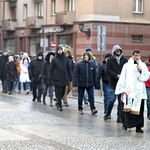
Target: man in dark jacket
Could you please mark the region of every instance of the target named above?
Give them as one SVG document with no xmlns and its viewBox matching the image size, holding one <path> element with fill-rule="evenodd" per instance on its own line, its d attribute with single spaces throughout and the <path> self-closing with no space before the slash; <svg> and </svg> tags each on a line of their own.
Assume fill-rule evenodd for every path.
<svg viewBox="0 0 150 150">
<path fill-rule="evenodd" d="M 109 94 L 109 77 L 106 73 L 106 64 L 107 60 L 113 55 L 111 53 L 107 53 L 105 56 L 105 58 L 101 64 L 98 69 L 97 80 L 97 84 L 101 84 L 99 82 L 101 79 L 102 77 L 102 87 L 104 98 L 104 114 L 107 113 L 107 106 L 108 102 L 109 98 L 108 100 Z"/>
<path fill-rule="evenodd" d="M 94 88 L 96 81 L 96 69 L 94 63 L 91 61 L 89 60 L 91 59 L 90 54 L 86 52 L 86 53 L 83 54 L 83 59 L 76 64 L 75 69 L 73 75 L 74 76 L 73 81 L 73 87 L 78 87 L 78 109 L 80 114 L 83 114 L 83 109 L 82 105 L 84 92 L 86 89 L 88 94 L 90 106 L 92 114 L 93 115 L 97 113 L 97 111 L 94 104 Z"/>
<path fill-rule="evenodd" d="M 61 111 L 62 111 L 62 99 L 65 93 L 66 86 L 69 84 L 69 81 L 72 81 L 71 67 L 68 57 L 65 56 L 63 50 L 62 46 L 58 45 L 56 49 L 55 57 L 52 60 L 49 73 L 49 83 L 55 86 L 55 93 L 57 100 L 57 101 L 56 105 L 58 110 Z"/>
<path fill-rule="evenodd" d="M 110 115 L 116 99 L 115 91 L 116 85 L 120 76 L 120 74 L 124 64 L 128 61 L 127 60 L 124 56 L 123 58 L 122 52 L 122 48 L 118 45 L 114 45 L 112 50 L 112 54 L 113 56 L 108 59 L 106 66 L 106 72 L 109 77 L 110 77 L 109 84 L 109 98 L 107 112 L 104 116 L 104 120 L 107 120 L 109 115 Z M 118 95 L 118 100 L 117 117 L 117 122 L 120 123 L 122 122 L 121 117 L 121 95 Z"/>
<path fill-rule="evenodd" d="M 32 82 L 33 94 L 33 99 L 31 100 L 35 101 L 37 98 L 37 102 L 41 102 L 41 97 L 43 89 L 42 88 L 42 77 L 41 73 L 43 64 L 44 62 L 43 57 L 43 53 L 42 51 L 38 51 L 36 58 L 37 59 L 33 59 L 30 63 L 28 68 L 29 70 L 29 76 Z M 38 90 L 38 95 L 37 92 L 37 88 Z"/>
<path fill-rule="evenodd" d="M 7 75 L 5 66 L 8 61 L 8 57 L 9 57 L 8 53 L 6 49 L 5 50 L 4 48 L 3 53 L 0 57 L 0 77 L 2 84 L 2 91 L 3 93 L 7 93 L 7 78 L 6 80 Z"/>
</svg>

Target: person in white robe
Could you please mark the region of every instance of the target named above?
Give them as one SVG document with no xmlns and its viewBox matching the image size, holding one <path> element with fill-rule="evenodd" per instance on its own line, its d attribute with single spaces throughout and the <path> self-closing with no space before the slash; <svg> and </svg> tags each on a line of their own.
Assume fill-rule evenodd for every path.
<svg viewBox="0 0 150 150">
<path fill-rule="evenodd" d="M 115 90 L 115 94 L 122 94 L 122 119 L 123 127 L 121 127 L 125 130 L 127 130 L 127 128 L 131 128 L 136 127 L 136 132 L 143 133 L 143 130 L 140 128 L 144 127 L 144 115 L 143 117 L 144 109 L 144 100 L 147 99 L 146 89 L 145 84 L 144 82 L 148 80 L 149 76 L 149 72 L 145 64 L 141 60 L 141 54 L 140 50 L 136 50 L 138 49 L 134 50 L 133 49 L 132 56 L 128 61 L 126 64 L 124 64 L 122 71 Z"/>
</svg>

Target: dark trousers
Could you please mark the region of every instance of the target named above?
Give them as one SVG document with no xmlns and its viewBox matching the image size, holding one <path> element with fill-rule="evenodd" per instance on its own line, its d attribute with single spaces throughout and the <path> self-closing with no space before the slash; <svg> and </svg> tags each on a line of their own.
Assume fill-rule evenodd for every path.
<svg viewBox="0 0 150 150">
<path fill-rule="evenodd" d="M 90 104 L 90 107 L 91 111 L 95 109 L 94 100 L 94 90 L 93 86 L 89 87 L 78 87 L 78 110 L 82 110 L 84 108 L 82 106 L 83 102 L 83 98 L 85 90 L 87 91 L 88 95 L 88 100 Z"/>
<path fill-rule="evenodd" d="M 32 81 L 33 91 L 33 98 L 36 99 L 37 97 L 37 100 L 41 100 L 41 96 L 43 92 L 42 83 L 43 82 L 39 81 L 34 80 Z"/>
<path fill-rule="evenodd" d="M 57 105 L 61 107 L 62 105 L 62 99 L 65 93 L 66 87 L 67 86 L 55 86 L 55 93 L 57 100 Z"/>
<path fill-rule="evenodd" d="M 8 91 L 11 92 L 12 92 L 13 86 L 13 82 L 15 82 L 11 80 L 7 80 L 8 87 Z"/>
</svg>

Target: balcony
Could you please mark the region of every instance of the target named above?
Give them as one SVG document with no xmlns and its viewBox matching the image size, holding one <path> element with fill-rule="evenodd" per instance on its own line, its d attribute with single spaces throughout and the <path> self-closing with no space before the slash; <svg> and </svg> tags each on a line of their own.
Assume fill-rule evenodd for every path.
<svg viewBox="0 0 150 150">
<path fill-rule="evenodd" d="M 17 0 L 2 0 L 5 2 L 17 2 Z"/>
<path fill-rule="evenodd" d="M 56 15 L 56 22 L 54 23 L 59 24 L 71 24 L 72 25 L 75 20 L 75 12 L 71 11 L 65 11 L 63 12 L 57 12 Z"/>
<path fill-rule="evenodd" d="M 26 26 L 29 27 L 37 28 L 42 27 L 40 26 L 44 24 L 44 20 L 43 17 L 39 16 L 34 16 L 32 17 L 27 17 L 26 20 Z"/>
<path fill-rule="evenodd" d="M 8 19 L 10 20 L 3 20 L 2 23 L 2 29 L 8 31 L 14 31 L 17 26 L 17 22 L 15 18 L 15 20 Z"/>
</svg>

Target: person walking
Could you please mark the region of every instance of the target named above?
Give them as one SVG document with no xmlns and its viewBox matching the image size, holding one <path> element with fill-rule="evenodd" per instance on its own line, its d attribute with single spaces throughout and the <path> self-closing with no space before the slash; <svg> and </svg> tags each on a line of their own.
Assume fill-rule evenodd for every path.
<svg viewBox="0 0 150 150">
<path fill-rule="evenodd" d="M 136 49 L 132 51 L 132 56 L 128 61 L 123 67 L 120 77 L 116 86 L 115 94 L 122 94 L 122 119 L 123 127 L 121 127 L 125 130 L 127 130 L 127 128 L 131 128 L 136 127 L 136 132 L 141 133 L 143 133 L 142 127 L 144 127 L 144 114 L 143 116 L 144 110 L 144 100 L 147 99 L 147 95 L 146 91 L 145 82 L 146 81 L 149 79 L 149 73 L 148 69 L 145 64 L 141 60 L 141 54 L 140 50 Z"/>
<path fill-rule="evenodd" d="M 94 64 L 96 69 L 96 74 L 98 71 L 98 63 L 95 56 L 94 56 L 92 52 L 92 49 L 88 44 L 85 48 L 85 52 L 89 53 L 90 55 L 90 62 L 91 60 Z M 84 102 L 85 107 L 86 106 L 89 106 L 88 95 L 86 90 L 85 90 L 83 98 Z"/>
<path fill-rule="evenodd" d="M 145 83 L 146 87 L 147 95 L 147 117 L 150 121 L 150 77 Z M 145 63 L 148 68 L 148 69 L 150 73 L 150 54 L 148 59 Z"/>
<path fill-rule="evenodd" d="M 56 51 L 55 56 L 52 60 L 49 72 L 49 83 L 55 86 L 55 93 L 57 100 L 56 105 L 58 110 L 60 111 L 64 110 L 62 108 L 62 100 L 65 93 L 66 87 L 67 86 L 68 86 L 70 80 L 71 83 L 72 79 L 71 68 L 69 59 L 64 54 L 63 49 L 61 45 L 59 45 L 56 47 Z"/>
<path fill-rule="evenodd" d="M 7 86 L 8 88 L 7 84 L 7 80 L 6 76 L 7 78 L 6 70 L 5 66 L 8 61 L 8 57 L 9 57 L 8 53 L 6 49 L 3 49 L 3 53 L 0 57 L 0 77 L 2 84 L 2 91 L 3 93 L 7 93 Z"/>
<path fill-rule="evenodd" d="M 49 88 L 50 103 L 50 107 L 54 106 L 53 105 L 53 92 L 54 88 L 53 85 L 49 84 L 48 76 L 51 63 L 52 60 L 55 54 L 54 52 L 48 52 L 46 55 L 45 61 L 42 68 L 42 81 L 44 86 L 43 99 L 43 104 L 46 105 L 46 101 L 45 99 L 47 95 L 47 91 Z"/>
<path fill-rule="evenodd" d="M 73 71 L 75 67 L 75 64 L 73 59 L 73 55 L 71 49 L 67 48 L 65 48 L 64 52 L 65 56 L 67 56 L 69 60 L 71 68 L 71 74 L 73 74 Z M 67 99 L 68 94 L 69 94 L 72 89 L 72 81 L 69 81 L 69 83 L 66 87 L 65 93 L 63 97 L 63 100 L 64 106 L 68 107 L 69 105 Z"/>
<path fill-rule="evenodd" d="M 12 95 L 13 83 L 16 78 L 17 73 L 16 64 L 15 65 L 13 56 L 9 56 L 8 60 L 10 60 L 6 63 L 5 70 L 6 68 L 7 78 L 8 88 L 8 92 L 9 96 L 11 93 Z"/>
<path fill-rule="evenodd" d="M 108 97 L 109 99 L 109 77 L 106 73 L 106 65 L 107 61 L 112 55 L 111 53 L 107 53 L 105 56 L 105 58 L 102 62 L 98 69 L 97 78 L 96 80 L 97 84 L 101 84 L 99 83 L 102 78 L 102 87 L 104 98 L 103 102 L 104 100 L 104 114 L 108 113 L 107 112 L 108 99 L 109 101 Z M 111 117 L 111 115 L 110 115 L 108 119 L 112 118 Z"/>
<path fill-rule="evenodd" d="M 112 49 L 112 57 L 111 57 L 107 60 L 106 67 L 106 73 L 109 77 L 109 99 L 107 107 L 107 112 L 104 116 L 104 120 L 106 121 L 111 113 L 112 109 L 114 105 L 114 103 L 116 99 L 115 91 L 116 85 L 120 76 L 121 71 L 123 66 L 127 61 L 127 59 L 123 56 L 122 52 L 123 52 L 122 48 L 118 45 L 114 45 Z M 117 115 L 117 123 L 121 123 L 122 122 L 121 117 L 121 94 L 119 95 L 117 95 L 118 100 Z"/>
<path fill-rule="evenodd" d="M 32 88 L 33 92 L 32 90 L 33 97 L 32 101 L 35 101 L 37 98 L 37 102 L 41 102 L 41 98 L 43 90 L 42 83 L 42 72 L 41 74 L 43 64 L 44 62 L 43 57 L 43 53 L 42 51 L 38 51 L 37 54 L 36 58 L 32 60 L 31 61 L 28 68 L 29 72 L 29 76 L 32 82 Z"/>
<path fill-rule="evenodd" d="M 17 79 L 18 89 L 18 93 L 21 93 L 21 88 L 20 75 L 21 71 L 20 64 L 21 61 L 23 56 L 23 52 L 20 52 L 19 55 L 19 57 L 16 61 L 17 75 Z"/>
<path fill-rule="evenodd" d="M 29 58 L 27 53 L 25 53 L 27 52 L 23 53 L 23 56 L 21 61 L 20 62 L 20 70 L 21 68 L 20 77 L 20 82 L 23 83 L 24 91 L 24 92 L 26 95 L 29 94 L 29 86 L 30 82 L 28 69 L 30 61 L 30 58 Z"/>
<path fill-rule="evenodd" d="M 78 110 L 80 114 L 83 114 L 83 98 L 85 90 L 87 90 L 90 106 L 91 111 L 92 115 L 94 115 L 98 112 L 95 107 L 94 100 L 94 88 L 96 81 L 96 69 L 94 63 L 91 61 L 90 60 L 91 58 L 89 53 L 87 52 L 83 54 L 83 59 L 76 64 L 75 69 L 73 75 L 73 87 L 78 88 Z"/>
</svg>

